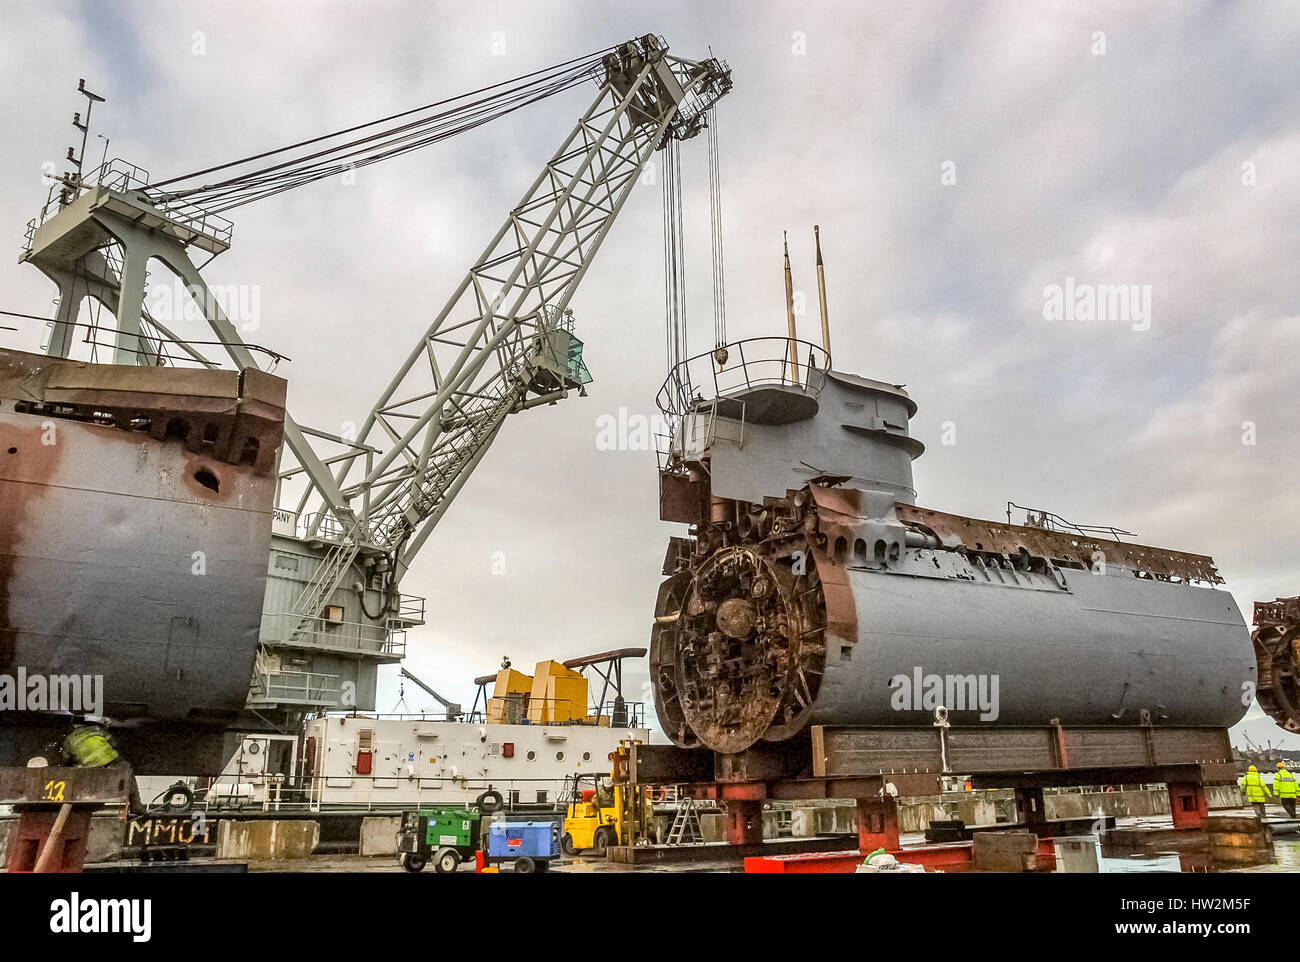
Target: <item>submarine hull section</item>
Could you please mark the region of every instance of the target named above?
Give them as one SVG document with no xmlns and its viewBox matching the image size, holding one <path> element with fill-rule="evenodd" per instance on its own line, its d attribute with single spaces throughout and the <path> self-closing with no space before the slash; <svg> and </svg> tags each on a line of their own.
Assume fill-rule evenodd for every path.
<svg viewBox="0 0 1300 962">
<path fill-rule="evenodd" d="M 829 613 L 831 622 L 857 623 L 854 637 L 830 633 L 824 674 L 808 722 L 823 725 L 910 725 L 930 723 L 936 707 L 943 706 L 954 724 L 1047 725 L 1054 717 L 1067 726 L 1149 723 L 1187 726 L 1231 726 L 1245 714 L 1255 673 L 1253 653 L 1243 618 L 1227 591 L 1071 570 L 1062 589 L 1046 575 L 1018 576 L 1025 585 L 992 581 L 972 570 L 971 577 L 933 578 L 893 572 L 846 569 L 854 611 Z M 919 552 L 911 561 L 918 566 L 932 564 L 934 552 Z"/>
<path fill-rule="evenodd" d="M 891 501 L 889 494 L 812 485 L 761 504 L 714 501 L 712 521 L 697 525 L 694 538 L 675 541 L 667 559 L 650 654 L 656 704 L 663 731 L 680 747 L 706 747 L 725 754 L 743 751 L 760 740 L 783 742 L 813 725 L 862 727 L 954 725 L 1230 727 L 1250 705 L 1257 674 L 1250 634 L 1230 594 L 1210 584 L 1218 577 L 1208 557 L 948 515 Z"/>
<path fill-rule="evenodd" d="M 275 483 L 273 458 L 282 438 L 284 382 L 259 371 L 204 371 L 86 364 L 0 350 L 0 674 L 10 681 L 10 710 L 0 713 L 0 764 L 23 764 L 26 756 L 59 742 L 70 716 L 100 714 L 109 721 L 137 773 L 172 773 L 219 766 L 223 732 L 247 702 L 265 592 Z M 157 730 L 162 739 L 143 738 L 145 730 Z"/>
</svg>

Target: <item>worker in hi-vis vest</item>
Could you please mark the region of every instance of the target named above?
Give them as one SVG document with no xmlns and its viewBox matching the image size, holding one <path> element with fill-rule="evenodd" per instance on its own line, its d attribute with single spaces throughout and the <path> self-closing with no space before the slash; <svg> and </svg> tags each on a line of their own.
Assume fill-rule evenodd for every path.
<svg viewBox="0 0 1300 962">
<path fill-rule="evenodd" d="M 64 741 L 65 753 L 77 767 L 96 768 L 107 767 L 119 759 L 119 753 L 113 746 L 105 729 L 98 724 L 90 723 L 76 725 Z"/>
<path fill-rule="evenodd" d="M 126 759 L 122 757 L 112 741 L 107 728 L 98 717 L 90 716 L 75 726 L 64 740 L 63 749 L 67 762 L 75 767 L 92 768 L 123 767 L 128 774 L 128 810 L 133 813 L 145 811 L 138 792 L 138 785 Z"/>
<path fill-rule="evenodd" d="M 1273 782 L 1272 791 L 1290 818 L 1294 818 L 1296 814 L 1296 800 L 1300 792 L 1300 785 L 1297 781 L 1296 776 L 1288 770 L 1285 762 L 1278 762 Z"/>
<path fill-rule="evenodd" d="M 1251 765 L 1241 784 L 1248 801 L 1254 809 L 1257 818 L 1263 819 L 1265 812 L 1265 801 L 1270 796 L 1267 788 L 1255 765 Z"/>
</svg>

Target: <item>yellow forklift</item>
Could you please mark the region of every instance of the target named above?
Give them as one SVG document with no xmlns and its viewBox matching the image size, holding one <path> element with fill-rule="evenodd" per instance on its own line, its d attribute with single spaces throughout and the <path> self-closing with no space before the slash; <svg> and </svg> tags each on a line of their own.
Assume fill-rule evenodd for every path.
<svg viewBox="0 0 1300 962">
<path fill-rule="evenodd" d="M 568 777 L 561 795 L 565 813 L 561 846 L 563 853 L 571 856 L 590 849 L 597 857 L 604 858 L 609 847 L 615 845 L 633 845 L 651 836 L 653 823 L 653 804 L 644 787 L 630 785 L 627 773 L 627 744 L 626 740 L 611 756 L 613 767 L 610 774 L 578 773 Z"/>
</svg>

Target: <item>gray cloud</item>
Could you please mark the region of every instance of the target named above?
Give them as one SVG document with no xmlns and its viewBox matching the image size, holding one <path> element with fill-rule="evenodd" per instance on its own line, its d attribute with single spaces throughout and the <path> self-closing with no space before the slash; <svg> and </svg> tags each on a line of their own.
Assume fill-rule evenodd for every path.
<svg viewBox="0 0 1300 962">
<path fill-rule="evenodd" d="M 117 153 L 164 177 L 494 82 L 654 29 L 686 57 L 712 51 L 732 62 L 737 86 L 720 110 L 731 336 L 783 333 L 780 230 L 790 228 L 797 286 L 813 296 L 811 224 L 822 225 L 837 367 L 908 385 L 921 408 L 912 428 L 929 449 L 915 467 L 921 504 L 997 518 L 1008 499 L 1134 530 L 1147 542 L 1214 554 L 1240 605 L 1300 591 L 1295 500 L 1297 417 L 1289 365 L 1300 337 L 1294 266 L 1300 256 L 1300 92 L 1293 81 L 1300 17 L 1288 4 L 779 3 L 658 6 L 653 21 L 599 4 L 211 4 L 50 2 L 11 9 L 0 42 L 0 76 L 23 95 L 5 100 L 0 217 L 14 237 L 43 200 L 39 163 L 65 153 L 77 76 L 111 99 L 98 116 Z M 649 414 L 663 371 L 659 189 L 639 186 L 573 305 L 595 378 L 590 397 L 513 418 L 412 571 L 406 589 L 428 595 L 431 625 L 411 634 L 411 669 L 468 704 L 472 678 L 508 654 L 519 664 L 645 642 L 668 526 L 658 522 L 653 453 L 598 451 L 595 419 L 623 408 Z M 263 325 L 253 338 L 290 355 L 291 404 L 298 417 L 328 429 L 363 416 L 387 378 L 595 90 L 572 93 L 441 146 L 360 173 L 355 187 L 325 182 L 237 212 L 235 247 L 206 270 L 210 282 L 261 284 Z M 1152 285 L 1152 329 L 1138 334 L 1122 323 L 1043 321 L 1042 289 L 1065 280 Z M 694 349 L 710 347 L 704 143 L 685 145 Z M 0 263 L 4 307 L 42 312 L 53 292 L 35 270 Z M 1252 738 L 1281 736 L 1266 720 L 1251 723 Z M 1242 445 L 1242 421 L 1255 422 L 1258 444 Z M 940 444 L 943 422 L 956 424 L 957 444 Z M 492 552 L 505 552 L 506 575 L 492 575 Z M 956 185 L 940 183 L 943 162 L 955 163 Z M 386 680 L 380 707 L 396 702 L 396 682 Z M 1245 162 L 1256 164 L 1256 186 L 1241 183 Z M 1105 32 L 1106 55 L 1093 56 L 1094 32 Z M 40 336 L 27 330 L 13 341 L 31 349 Z M 508 52 L 491 55 L 498 30 Z"/>
</svg>

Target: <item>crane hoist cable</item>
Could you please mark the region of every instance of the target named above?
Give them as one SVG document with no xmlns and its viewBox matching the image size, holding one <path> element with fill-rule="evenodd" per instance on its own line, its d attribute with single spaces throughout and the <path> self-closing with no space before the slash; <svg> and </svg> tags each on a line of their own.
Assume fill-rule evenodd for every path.
<svg viewBox="0 0 1300 962">
<path fill-rule="evenodd" d="M 689 371 L 682 363 L 689 357 L 686 287 L 686 259 L 684 243 L 680 158 L 677 141 L 670 141 L 664 149 L 663 205 L 665 264 L 666 355 L 669 372 L 683 401 L 688 401 L 692 393 Z M 726 362 L 725 283 L 720 172 L 716 110 L 711 108 L 707 111 L 709 191 L 712 258 L 714 359 L 721 368 Z"/>
<path fill-rule="evenodd" d="M 724 270 L 722 214 L 716 106 L 707 111 L 709 178 L 713 272 L 713 303 L 715 347 L 720 349 L 727 343 L 725 311 L 725 277 Z"/>
<path fill-rule="evenodd" d="M 146 192 L 163 204 L 200 203 L 210 212 L 220 212 L 318 180 L 407 153 L 484 124 L 584 82 L 612 47 L 461 95 L 222 164 L 150 184 Z M 185 186 L 196 179 L 319 145 L 318 149 L 209 183 Z M 371 132 L 343 143 L 327 143 L 361 131 Z"/>
<path fill-rule="evenodd" d="M 680 156 L 677 139 L 671 139 L 665 144 L 663 162 L 663 201 L 665 272 L 666 357 L 670 375 L 683 376 L 689 374 L 679 367 L 688 356 L 687 333 L 686 278 L 681 187 Z M 676 388 L 689 396 L 689 385 L 678 381 Z"/>
</svg>

